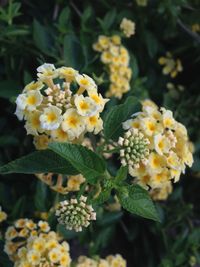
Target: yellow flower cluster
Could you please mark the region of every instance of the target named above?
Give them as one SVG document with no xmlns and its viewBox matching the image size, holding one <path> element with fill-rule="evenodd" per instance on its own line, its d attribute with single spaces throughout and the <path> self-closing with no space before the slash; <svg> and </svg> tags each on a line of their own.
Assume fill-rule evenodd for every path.
<svg viewBox="0 0 200 267">
<path fill-rule="evenodd" d="M 1 205 L 0 208 L 0 223 L 6 220 L 7 218 L 7 214 L 3 211 Z"/>
<path fill-rule="evenodd" d="M 26 245 L 26 242 L 29 237 L 32 237 L 37 236 L 42 233 L 46 233 L 49 232 L 50 228 L 47 222 L 43 221 L 39 221 L 38 223 L 34 223 L 31 219 L 27 219 L 21 218 L 23 219 L 18 219 L 14 224 L 14 226 L 12 226 L 8 227 L 5 236 L 6 243 L 4 249 L 11 259 L 14 260 L 17 258 L 17 251 L 21 246 Z M 19 239 L 20 241 L 17 240 Z"/>
<path fill-rule="evenodd" d="M 148 2 L 148 0 L 136 0 L 137 5 L 140 6 L 147 6 Z"/>
<path fill-rule="evenodd" d="M 101 259 L 95 260 L 84 256 L 80 256 L 78 259 L 78 263 L 77 263 L 76 267 L 111 267 L 127 267 L 126 262 L 122 257 L 122 256 L 118 254 L 114 256 L 112 255 L 107 256 L 105 259 Z"/>
<path fill-rule="evenodd" d="M 98 37 L 98 41 L 93 45 L 93 49 L 101 53 L 101 62 L 105 64 L 107 66 L 107 70 L 109 75 L 110 84 L 108 92 L 106 94 L 107 98 L 113 96 L 118 98 L 121 99 L 123 94 L 129 91 L 130 89 L 130 81 L 132 76 L 132 72 L 130 68 L 128 67 L 129 65 L 129 54 L 127 50 L 121 43 L 121 39 L 119 36 L 115 35 L 109 37 L 102 35 Z"/>
<path fill-rule="evenodd" d="M 169 52 L 167 52 L 165 57 L 160 57 L 158 61 L 160 65 L 162 65 L 164 66 L 162 71 L 164 75 L 169 75 L 170 73 L 171 78 L 175 78 L 179 72 L 182 72 L 183 68 L 180 59 L 173 59 L 172 54 Z"/>
<path fill-rule="evenodd" d="M 77 142 L 81 140 L 86 132 L 92 132 L 96 134 L 102 130 L 103 124 L 100 114 L 103 111 L 105 103 L 109 100 L 103 98 L 98 92 L 97 86 L 93 79 L 85 74 L 81 75 L 75 69 L 68 67 L 63 67 L 56 69 L 54 65 L 46 63 L 36 69 L 38 78 L 36 82 L 34 81 L 25 86 L 22 93 L 16 99 L 17 108 L 15 113 L 20 120 L 25 119 L 25 126 L 27 133 L 33 135 L 35 138 L 34 143 L 37 149 L 45 149 L 50 141 L 69 142 Z"/>
<path fill-rule="evenodd" d="M 135 23 L 133 21 L 126 19 L 128 18 L 123 18 L 122 22 L 121 20 L 120 28 L 126 37 L 128 38 L 135 34 Z"/>
<path fill-rule="evenodd" d="M 192 31 L 196 33 L 200 32 L 200 24 L 196 23 L 192 25 Z"/>
<path fill-rule="evenodd" d="M 67 194 L 70 192 L 72 192 L 79 191 L 80 187 L 80 186 L 85 180 L 85 179 L 80 173 L 79 175 L 67 176 L 60 174 L 46 173 L 48 174 L 43 173 L 41 174 L 35 174 L 37 178 L 38 178 L 45 183 L 53 190 L 60 193 L 61 194 Z"/>
<path fill-rule="evenodd" d="M 164 183 L 162 187 L 160 188 L 151 189 L 149 193 L 153 200 L 158 201 L 166 200 L 170 194 L 171 194 L 173 189 L 172 185 L 170 181 L 169 181 L 165 183 Z"/>
<path fill-rule="evenodd" d="M 32 220 L 26 219 L 20 219 L 16 221 L 14 226 L 9 227 L 7 231 L 5 236 L 6 240 L 5 248 L 4 249 L 14 263 L 14 267 L 52 267 L 57 266 L 62 267 L 66 267 L 70 266 L 71 260 L 69 253 L 69 245 L 66 241 L 61 242 L 59 236 L 55 232 L 51 231 L 48 223 L 43 221 L 39 221 L 38 224 L 34 223 Z M 20 241 L 14 241 L 18 239 Z"/>
<path fill-rule="evenodd" d="M 85 256 L 80 256 L 76 263 L 71 264 L 71 258 L 69 252 L 70 248 L 68 243 L 62 240 L 56 232 L 50 230 L 48 223 L 44 221 L 39 221 L 38 223 L 34 223 L 32 220 L 24 218 L 26 219 L 20 219 L 15 222 L 14 226 L 10 226 L 7 230 L 5 236 L 5 244 L 4 251 L 8 254 L 9 258 L 13 261 L 15 267 L 67 267 L 71 266 L 82 267 L 126 267 L 126 261 L 118 254 L 114 256 L 110 255 L 104 259 L 93 260 Z"/>
<path fill-rule="evenodd" d="M 186 128 L 180 123 L 175 120 L 171 111 L 164 108 L 159 108 L 151 101 L 148 100 L 143 102 L 143 107 L 142 112 L 133 115 L 133 118 L 123 123 L 123 127 L 125 130 L 136 129 L 143 134 L 145 138 L 149 140 L 148 148 L 149 150 L 149 154 L 145 161 L 140 161 L 133 169 L 133 164 L 130 165 L 129 172 L 133 177 L 137 177 L 137 182 L 144 187 L 153 189 L 166 187 L 166 191 L 170 191 L 169 186 L 169 182 L 173 181 L 176 182 L 179 180 L 181 173 L 184 173 L 187 164 L 190 168 L 193 163 L 193 156 L 190 142 L 189 142 Z M 129 165 L 129 160 L 131 164 L 131 157 L 127 162 L 128 167 Z M 163 195 L 163 192 L 159 193 Z"/>
<path fill-rule="evenodd" d="M 168 90 L 175 91 L 180 91 L 180 92 L 184 91 L 185 87 L 183 85 L 177 84 L 178 85 L 171 83 L 167 83 L 166 87 L 167 87 Z"/>
</svg>

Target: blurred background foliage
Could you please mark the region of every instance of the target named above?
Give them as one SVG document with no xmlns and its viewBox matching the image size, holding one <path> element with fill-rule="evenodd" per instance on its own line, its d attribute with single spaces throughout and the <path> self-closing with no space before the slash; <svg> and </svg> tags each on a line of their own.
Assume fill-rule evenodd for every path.
<svg viewBox="0 0 200 267">
<path fill-rule="evenodd" d="M 73 67 L 96 78 L 100 90 L 103 94 L 109 86 L 98 54 L 92 50 L 92 45 L 100 34 L 110 35 L 114 33 L 119 33 L 119 24 L 124 16 L 136 22 L 136 32 L 135 36 L 123 42 L 131 55 L 131 66 L 133 73 L 130 92 L 126 95 L 122 101 L 129 95 L 134 95 L 141 99 L 150 98 L 158 104 L 172 110 L 176 118 L 186 126 L 192 141 L 195 146 L 195 162 L 192 169 L 186 173 L 179 184 L 175 185 L 174 191 L 167 201 L 156 204 L 162 218 L 162 223 L 157 223 L 138 218 L 123 211 L 117 211 L 109 212 L 102 208 L 98 208 L 98 221 L 86 231 L 78 235 L 59 227 L 59 231 L 72 243 L 72 257 L 87 251 L 90 255 L 99 254 L 104 255 L 110 252 L 120 253 L 128 260 L 128 266 L 169 267 L 175 267 L 200 266 L 200 136 L 200 96 L 199 92 L 200 78 L 199 72 L 200 66 L 200 35 L 192 30 L 192 24 L 200 24 L 200 0 L 148 0 L 146 6 L 137 5 L 140 1 L 129 0 L 119 1 L 110 0 L 82 1 L 46 0 L 42 1 L 36 0 L 9 1 L 0 0 L 0 103 L 1 107 L 0 128 L 0 164 L 2 165 L 33 150 L 32 140 L 25 132 L 23 126 L 14 115 L 15 108 L 14 99 L 21 91 L 24 85 L 36 78 L 36 69 L 41 63 L 48 62 L 60 66 L 64 65 Z M 9 223 L 20 217 L 37 217 L 50 210 L 53 203 L 59 196 L 31 175 L 18 175 L 5 176 L 0 178 L 0 204 L 9 215 Z M 162 68 L 158 63 L 158 58 L 164 55 L 169 50 L 175 58 L 180 58 L 183 65 L 183 72 L 175 79 L 162 75 Z M 0 265 L 4 267 L 13 266 L 3 252 L 1 240 L 0 247 Z M 55 219 L 50 213 L 48 220 L 53 228 L 56 224 Z M 108 106 L 117 104 L 120 100 L 112 99 Z M 166 89 L 169 82 L 175 85 L 173 89 Z M 184 90 L 177 90 L 177 84 L 184 85 Z M 3 229 L 7 226 L 5 222 Z"/>
</svg>

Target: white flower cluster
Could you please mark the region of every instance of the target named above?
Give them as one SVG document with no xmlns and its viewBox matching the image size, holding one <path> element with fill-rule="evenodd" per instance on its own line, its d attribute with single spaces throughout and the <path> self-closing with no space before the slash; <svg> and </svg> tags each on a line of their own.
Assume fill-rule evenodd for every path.
<svg viewBox="0 0 200 267">
<path fill-rule="evenodd" d="M 84 183 L 85 179 L 81 174 L 76 175 L 68 176 L 62 174 L 46 173 L 42 173 L 38 174 L 35 174 L 36 177 L 46 184 L 53 190 L 61 194 L 67 194 L 70 192 L 79 191 L 80 187 L 81 184 Z"/>
<path fill-rule="evenodd" d="M 6 220 L 7 218 L 7 214 L 3 211 L 1 205 L 0 208 L 0 223 Z"/>
<path fill-rule="evenodd" d="M 114 35 L 110 37 L 102 35 L 98 37 L 97 43 L 93 44 L 93 49 L 101 53 L 101 62 L 107 66 L 108 73 L 110 82 L 109 90 L 106 92 L 106 96 L 109 97 L 113 96 L 117 98 L 121 99 L 123 95 L 130 90 L 130 82 L 132 75 L 132 71 L 129 65 L 130 57 L 128 51 L 121 43 L 121 39 L 119 35 Z"/>
<path fill-rule="evenodd" d="M 132 161 L 131 154 L 133 150 L 134 146 L 130 140 L 125 138 L 120 140 L 120 144 L 129 144 L 131 148 L 122 148 L 121 155 L 127 159 L 122 161 L 124 165 L 126 162 L 129 167 L 129 172 L 133 177 L 137 177 L 137 182 L 146 188 L 150 188 L 152 189 L 165 187 L 167 191 L 171 191 L 169 184 L 173 179 L 176 183 L 180 178 L 181 173 L 184 173 L 187 164 L 190 168 L 193 163 L 193 158 L 191 144 L 188 139 L 187 130 L 183 125 L 175 120 L 171 111 L 164 108 L 158 108 L 152 101 L 143 101 L 143 110 L 133 116 L 133 118 L 123 123 L 123 128 L 128 131 L 128 139 L 131 134 L 130 129 L 134 129 L 143 135 L 140 137 L 147 139 L 146 146 L 148 142 L 149 155 L 145 161 L 140 161 L 139 164 L 130 164 Z"/>
<path fill-rule="evenodd" d="M 126 267 L 126 262 L 121 255 L 110 255 L 103 259 L 94 260 L 85 256 L 80 256 L 76 261 L 72 263 L 70 253 L 70 249 L 69 244 L 65 241 L 55 232 L 50 230 L 48 223 L 44 221 L 39 221 L 39 223 L 35 223 L 29 219 L 24 218 L 16 221 L 13 226 L 11 226 L 7 229 L 5 237 L 5 246 L 4 250 L 12 261 L 15 267 L 68 267 L 72 266 L 81 267 Z"/>
<path fill-rule="evenodd" d="M 6 243 L 5 244 L 4 250 L 9 256 L 12 260 L 17 258 L 16 255 L 17 250 L 23 245 L 26 245 L 26 240 L 30 237 L 38 236 L 38 235 L 42 233 L 46 233 L 50 231 L 50 228 L 48 223 L 44 221 L 39 221 L 38 223 L 34 223 L 32 219 L 21 218 L 16 221 L 13 226 L 8 227 L 5 236 Z"/>
<path fill-rule="evenodd" d="M 109 100 L 103 98 L 98 92 L 97 86 L 92 78 L 91 78 L 85 74 L 82 75 L 72 68 L 68 67 L 63 67 L 56 69 L 54 65 L 46 63 L 37 68 L 37 73 L 38 79 L 35 83 L 34 81 L 26 85 L 22 93 L 16 99 L 17 108 L 15 113 L 19 120 L 25 119 L 25 126 L 27 133 L 34 136 L 36 148 L 43 149 L 47 146 L 49 141 L 71 142 L 76 141 L 83 137 L 86 132 L 92 132 L 95 134 L 99 133 L 102 129 L 103 122 L 99 115 L 103 111 L 105 103 Z"/>
<path fill-rule="evenodd" d="M 129 38 L 133 35 L 135 34 L 135 23 L 133 21 L 126 18 L 123 18 L 122 22 L 121 20 L 120 28 L 126 37 Z"/>
<path fill-rule="evenodd" d="M 70 230 L 74 230 L 77 232 L 82 231 L 83 226 L 84 227 L 88 227 L 90 223 L 91 220 L 96 220 L 96 214 L 93 209 L 91 205 L 86 205 L 87 198 L 83 196 L 81 196 L 79 200 L 73 198 L 69 201 L 65 200 L 65 201 L 59 203 L 59 205 L 56 211 L 56 215 L 58 218 L 58 222 L 61 224 L 65 225 L 66 228 Z"/>
<path fill-rule="evenodd" d="M 4 250 L 8 255 L 10 259 L 14 262 L 14 267 L 51 267 L 55 266 L 64 267 L 70 267 L 71 259 L 69 253 L 69 246 L 67 242 L 61 242 L 59 237 L 54 231 L 50 231 L 50 228 L 47 222 L 43 221 L 39 221 L 38 223 L 34 223 L 31 219 L 18 219 L 13 226 L 8 227 L 5 236 L 5 246 Z"/>
<path fill-rule="evenodd" d="M 129 169 L 129 173 L 130 171 L 131 173 L 134 168 L 138 168 L 140 163 L 144 164 L 144 166 L 147 162 L 147 159 L 149 155 L 149 151 L 148 146 L 150 143 L 148 139 L 144 137 L 144 135 L 136 129 L 132 128 L 125 133 L 123 139 L 121 136 L 119 139 L 118 144 L 119 144 L 121 148 L 120 153 L 121 162 L 123 166 L 124 166 L 128 165 Z"/>
<path fill-rule="evenodd" d="M 111 267 L 127 267 L 126 262 L 121 255 L 117 254 L 118 255 L 110 255 L 105 258 L 106 259 L 101 259 L 101 258 L 97 260 L 92 259 L 84 256 L 80 256 L 78 259 L 78 264 L 77 262 L 76 267 Z"/>
</svg>

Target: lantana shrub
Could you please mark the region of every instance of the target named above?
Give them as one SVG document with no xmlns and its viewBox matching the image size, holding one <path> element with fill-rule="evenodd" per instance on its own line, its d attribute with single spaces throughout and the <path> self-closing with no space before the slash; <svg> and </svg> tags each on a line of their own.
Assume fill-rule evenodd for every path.
<svg viewBox="0 0 200 267">
<path fill-rule="evenodd" d="M 10 1 L 0 8 L 0 24 L 2 28 L 2 47 L 0 54 L 3 63 L 0 74 L 3 80 L 0 95 L 4 109 L 4 117 L 0 122 L 3 134 L 0 144 L 2 148 L 0 172 L 3 178 L 0 184 L 0 259 L 3 267 L 124 267 L 128 266 L 171 267 L 199 266 L 200 262 L 199 243 L 200 239 L 198 210 L 199 168 L 199 130 L 200 114 L 197 108 L 200 103 L 198 89 L 199 37 L 199 17 L 195 14 L 199 7 L 197 1 L 142 1 L 137 0 L 120 3 L 109 1 L 88 2 L 78 3 L 71 1 L 67 7 L 63 0 L 48 6 L 52 14 L 46 11 L 47 3 L 21 3 Z M 8 117 L 12 123 L 6 122 Z"/>
</svg>

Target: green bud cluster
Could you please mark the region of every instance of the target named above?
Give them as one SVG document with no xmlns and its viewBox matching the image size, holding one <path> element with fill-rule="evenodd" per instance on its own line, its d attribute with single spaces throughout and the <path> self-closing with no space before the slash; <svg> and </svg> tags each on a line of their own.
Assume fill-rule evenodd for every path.
<svg viewBox="0 0 200 267">
<path fill-rule="evenodd" d="M 96 220 L 96 214 L 93 209 L 91 205 L 86 205 L 87 198 L 83 196 L 81 196 L 79 200 L 73 198 L 68 201 L 67 200 L 60 202 L 58 207 L 56 211 L 56 215 L 60 224 L 65 225 L 65 227 L 69 230 L 74 230 L 77 232 L 81 232 L 83 227 L 87 227 L 90 223 L 91 220 Z"/>
<path fill-rule="evenodd" d="M 150 143 L 148 139 L 144 137 L 144 135 L 136 129 L 133 128 L 131 129 L 125 133 L 123 138 L 121 137 L 119 138 L 118 143 L 121 147 L 120 154 L 121 163 L 124 167 L 128 165 L 129 168 L 138 168 L 140 163 L 146 164 L 148 159 L 149 153 L 148 145 Z"/>
</svg>

